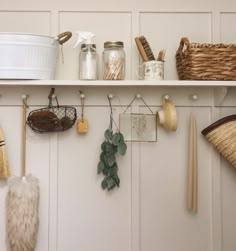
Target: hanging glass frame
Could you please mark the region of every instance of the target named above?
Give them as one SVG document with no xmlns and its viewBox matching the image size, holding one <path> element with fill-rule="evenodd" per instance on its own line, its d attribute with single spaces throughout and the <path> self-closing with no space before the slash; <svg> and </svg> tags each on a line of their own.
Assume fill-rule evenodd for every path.
<svg viewBox="0 0 236 251">
<path fill-rule="evenodd" d="M 156 116 L 157 115 L 153 114 L 129 113 L 131 114 L 120 114 L 119 121 L 120 132 L 123 134 L 124 138 L 125 141 L 140 142 L 156 142 L 157 140 L 157 131 Z"/>
<path fill-rule="evenodd" d="M 138 142 L 156 142 L 157 140 L 157 119 L 156 114 L 154 114 L 150 108 L 141 96 L 136 96 L 130 103 L 122 114 L 119 115 L 119 127 L 120 131 L 123 135 L 125 141 Z M 136 98 L 142 101 L 149 110 L 150 112 L 149 114 L 141 113 L 126 113 L 126 112 Z"/>
</svg>

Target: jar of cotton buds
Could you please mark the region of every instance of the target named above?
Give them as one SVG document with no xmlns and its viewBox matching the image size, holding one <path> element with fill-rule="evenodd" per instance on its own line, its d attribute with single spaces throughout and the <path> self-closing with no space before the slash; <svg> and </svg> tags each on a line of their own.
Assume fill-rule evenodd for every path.
<svg viewBox="0 0 236 251">
<path fill-rule="evenodd" d="M 106 80 L 124 80 L 125 78 L 125 58 L 124 43 L 120 41 L 108 41 L 104 43 L 103 60 L 103 79 Z"/>
</svg>

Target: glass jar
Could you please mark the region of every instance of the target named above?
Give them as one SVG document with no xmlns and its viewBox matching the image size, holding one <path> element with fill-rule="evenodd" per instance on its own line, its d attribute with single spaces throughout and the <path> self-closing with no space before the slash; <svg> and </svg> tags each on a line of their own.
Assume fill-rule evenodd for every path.
<svg viewBox="0 0 236 251">
<path fill-rule="evenodd" d="M 104 43 L 103 60 L 103 79 L 106 80 L 124 80 L 125 78 L 125 57 L 124 46 L 123 42 L 119 41 L 108 41 Z"/>
</svg>

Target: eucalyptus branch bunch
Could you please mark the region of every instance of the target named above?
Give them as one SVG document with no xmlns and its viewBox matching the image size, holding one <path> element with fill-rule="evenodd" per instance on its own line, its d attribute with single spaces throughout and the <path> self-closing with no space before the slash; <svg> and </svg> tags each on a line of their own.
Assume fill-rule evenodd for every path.
<svg viewBox="0 0 236 251">
<path fill-rule="evenodd" d="M 119 188 L 120 180 L 118 176 L 118 165 L 116 159 L 116 154 L 118 153 L 123 156 L 126 152 L 127 148 L 126 144 L 125 144 L 123 135 L 119 132 L 117 132 L 113 134 L 112 130 L 108 129 L 104 133 L 105 139 L 101 145 L 101 149 L 102 151 L 100 155 L 100 160 L 97 167 L 98 169 L 98 174 L 102 174 L 101 173 L 105 176 L 101 184 L 101 185 L 103 189 L 111 190 L 117 186 Z"/>
<path fill-rule="evenodd" d="M 124 138 L 121 132 L 120 132 L 117 127 L 117 131 L 118 132 L 114 133 L 113 132 L 112 126 L 114 121 L 113 118 L 112 108 L 111 103 L 109 98 L 108 98 L 110 105 L 111 110 L 110 119 L 110 123 L 109 128 L 105 131 L 104 135 L 105 139 L 101 145 L 101 149 L 102 151 L 100 155 L 100 159 L 98 164 L 97 166 L 97 170 L 98 174 L 102 174 L 105 176 L 101 184 L 102 188 L 104 189 L 111 190 L 116 187 L 119 187 L 120 183 L 120 179 L 118 175 L 118 165 L 116 159 L 116 154 L 118 153 L 123 156 L 126 154 L 127 146 L 125 142 L 124 143 Z"/>
</svg>

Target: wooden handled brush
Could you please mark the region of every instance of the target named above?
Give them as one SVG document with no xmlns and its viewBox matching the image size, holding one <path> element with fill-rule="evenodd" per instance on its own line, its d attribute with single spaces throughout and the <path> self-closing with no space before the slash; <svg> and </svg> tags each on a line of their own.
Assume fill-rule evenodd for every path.
<svg viewBox="0 0 236 251">
<path fill-rule="evenodd" d="M 141 58 L 142 56 L 143 61 L 148 61 L 148 58 L 146 53 L 140 40 L 137 36 L 135 39 L 135 40 L 137 47 L 139 51 Z"/>
<path fill-rule="evenodd" d="M 139 37 L 139 39 L 141 43 L 148 58 L 148 61 L 153 60 L 155 60 L 155 58 L 150 46 L 148 42 L 144 36 L 140 36 L 142 37 Z"/>
<path fill-rule="evenodd" d="M 146 61 L 155 60 L 155 58 L 149 44 L 144 36 L 140 36 L 142 37 L 136 37 L 135 40 L 137 47 L 139 51 L 141 58 L 142 56 L 143 61 Z"/>
</svg>

